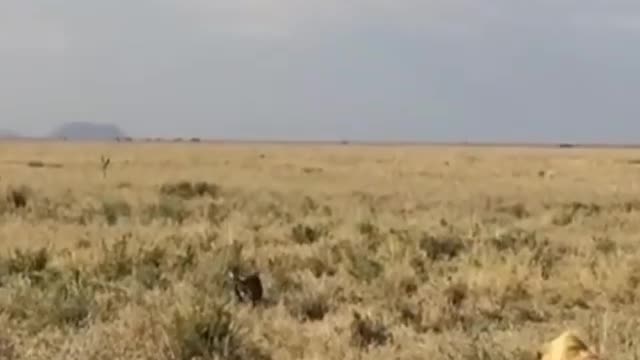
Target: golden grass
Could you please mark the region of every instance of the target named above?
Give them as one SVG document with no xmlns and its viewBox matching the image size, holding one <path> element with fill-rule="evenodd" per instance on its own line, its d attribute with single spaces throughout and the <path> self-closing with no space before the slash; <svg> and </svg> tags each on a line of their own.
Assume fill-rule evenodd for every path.
<svg viewBox="0 0 640 360">
<path fill-rule="evenodd" d="M 640 321 L 640 248 L 638 236 L 640 232 L 640 150 L 615 150 L 277 145 L 0 143 L 0 242 L 0 358 L 13 359 L 363 359 L 531 359 L 540 345 L 567 327 L 583 328 L 591 340 L 605 349 L 604 358 L 638 359 L 640 351 L 634 341 Z M 235 302 L 223 276 L 227 267 L 236 263 L 263 274 L 266 302 L 256 308 Z M 112 158 L 106 177 L 102 175 L 100 155 Z"/>
</svg>

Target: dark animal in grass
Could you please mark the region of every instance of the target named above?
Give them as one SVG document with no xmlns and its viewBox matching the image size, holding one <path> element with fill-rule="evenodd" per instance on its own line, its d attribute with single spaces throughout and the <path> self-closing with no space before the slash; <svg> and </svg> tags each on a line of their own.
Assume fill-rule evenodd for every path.
<svg viewBox="0 0 640 360">
<path fill-rule="evenodd" d="M 15 207 L 16 208 L 22 208 L 26 207 L 27 203 L 27 198 L 24 192 L 22 191 L 15 190 L 11 190 L 7 196 L 9 202 L 10 201 Z"/>
<path fill-rule="evenodd" d="M 254 306 L 263 299 L 263 287 L 258 273 L 256 272 L 246 275 L 241 275 L 238 268 L 233 268 L 228 271 L 227 275 L 231 281 L 233 285 L 234 292 L 238 301 L 245 303 L 246 302 L 251 302 Z"/>
</svg>

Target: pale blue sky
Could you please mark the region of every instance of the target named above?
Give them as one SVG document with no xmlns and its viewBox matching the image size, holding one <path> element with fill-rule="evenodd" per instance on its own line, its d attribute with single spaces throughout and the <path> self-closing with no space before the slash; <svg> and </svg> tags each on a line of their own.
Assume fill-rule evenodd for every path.
<svg viewBox="0 0 640 360">
<path fill-rule="evenodd" d="M 640 142 L 640 1 L 613 0 L 321 0 L 1 0 L 0 5 L 0 128 L 10 128 L 29 135 L 39 135 L 66 121 L 115 122 L 133 136 L 190 136 L 232 138 L 435 140 L 440 141 L 585 141 Z"/>
</svg>

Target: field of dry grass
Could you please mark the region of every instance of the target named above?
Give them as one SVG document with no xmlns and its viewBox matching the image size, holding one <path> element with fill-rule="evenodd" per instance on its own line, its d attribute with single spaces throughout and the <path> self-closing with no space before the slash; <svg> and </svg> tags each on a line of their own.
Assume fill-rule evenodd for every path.
<svg viewBox="0 0 640 360">
<path fill-rule="evenodd" d="M 566 328 L 577 327 L 611 359 L 640 359 L 640 345 L 635 337 L 640 325 L 640 187 L 640 150 L 525 149 L 283 145 L 0 143 L 0 359 L 66 359 L 275 359 L 532 359 L 537 346 Z M 236 302 L 225 278 L 225 269 L 234 264 L 260 272 L 265 286 L 265 300 L 256 307 Z M 112 158 L 105 178 L 100 168 L 100 155 Z"/>
</svg>

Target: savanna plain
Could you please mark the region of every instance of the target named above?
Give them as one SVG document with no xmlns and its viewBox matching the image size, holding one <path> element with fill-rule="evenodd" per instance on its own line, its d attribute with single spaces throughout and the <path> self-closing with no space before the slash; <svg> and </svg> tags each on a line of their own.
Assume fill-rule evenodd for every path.
<svg viewBox="0 0 640 360">
<path fill-rule="evenodd" d="M 640 150 L 525 148 L 175 143 L 37 143 L 5 142 L 0 145 L 0 359 L 152 359 L 156 360 L 261 359 L 534 359 L 539 346 L 567 328 L 576 328 L 609 359 L 639 359 L 640 293 Z M 237 301 L 225 273 L 231 266 L 260 273 L 265 295 L 255 306 Z"/>
</svg>

